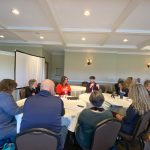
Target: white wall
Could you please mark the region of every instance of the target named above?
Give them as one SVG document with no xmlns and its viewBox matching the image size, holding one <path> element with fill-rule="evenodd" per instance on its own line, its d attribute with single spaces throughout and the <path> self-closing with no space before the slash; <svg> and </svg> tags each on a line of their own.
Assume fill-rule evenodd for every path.
<svg viewBox="0 0 150 150">
<path fill-rule="evenodd" d="M 52 75 L 52 80 L 60 81 L 62 75 L 63 77 L 64 73 L 64 54 L 54 54 L 56 53 L 52 54 L 52 71 L 51 69 Z M 56 76 L 56 68 L 60 68 L 61 69 L 60 72 L 60 76 Z"/>
<path fill-rule="evenodd" d="M 150 61 L 150 56 L 140 55 L 134 55 L 120 54 L 100 53 L 92 53 L 72 52 L 65 52 L 65 65 L 64 72 L 69 78 L 72 81 L 78 82 L 81 81 L 81 82 L 87 80 L 90 75 L 95 75 L 97 79 L 98 82 L 102 82 L 107 83 L 116 82 L 120 77 L 122 78 L 126 78 L 130 76 L 137 78 L 139 77 L 143 80 L 150 78 L 150 69 L 147 68 L 146 63 Z M 88 66 L 86 63 L 86 58 L 91 58 L 93 61 L 92 65 Z"/>
<path fill-rule="evenodd" d="M 6 52 L 0 51 L 0 80 L 1 80 L 5 78 L 15 79 L 14 78 L 14 53 L 12 52 Z"/>
</svg>

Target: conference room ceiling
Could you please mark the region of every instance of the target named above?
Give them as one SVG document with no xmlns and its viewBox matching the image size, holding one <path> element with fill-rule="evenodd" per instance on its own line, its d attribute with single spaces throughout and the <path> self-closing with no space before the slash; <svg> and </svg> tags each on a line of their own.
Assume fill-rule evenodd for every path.
<svg viewBox="0 0 150 150">
<path fill-rule="evenodd" d="M 144 47 L 150 45 L 150 0 L 0 0 L 0 44 L 33 45 L 37 45 L 42 46 L 45 50 L 50 51 L 92 51 L 124 53 L 145 53 L 150 51 L 141 49 Z M 13 9 L 17 9 L 20 14 L 15 16 L 12 12 Z M 84 15 L 84 11 L 88 10 L 91 15 L 87 16 Z"/>
</svg>

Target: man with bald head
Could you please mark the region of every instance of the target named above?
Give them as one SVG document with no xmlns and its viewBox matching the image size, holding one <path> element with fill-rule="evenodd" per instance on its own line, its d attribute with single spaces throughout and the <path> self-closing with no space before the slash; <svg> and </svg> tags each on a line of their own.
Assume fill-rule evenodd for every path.
<svg viewBox="0 0 150 150">
<path fill-rule="evenodd" d="M 45 128 L 50 130 L 56 133 L 60 133 L 62 134 L 61 141 L 61 147 L 59 147 L 59 149 L 63 149 L 64 141 L 62 140 L 64 140 L 67 133 L 67 128 L 61 126 L 61 116 L 65 115 L 64 114 L 64 105 L 62 100 L 58 97 L 54 96 L 55 92 L 54 91 L 54 82 L 48 79 L 46 79 L 42 81 L 41 85 L 41 89 L 39 93 L 33 96 L 29 97 L 26 101 L 24 105 L 23 112 L 23 116 L 20 130 L 21 132 L 32 128 Z"/>
</svg>

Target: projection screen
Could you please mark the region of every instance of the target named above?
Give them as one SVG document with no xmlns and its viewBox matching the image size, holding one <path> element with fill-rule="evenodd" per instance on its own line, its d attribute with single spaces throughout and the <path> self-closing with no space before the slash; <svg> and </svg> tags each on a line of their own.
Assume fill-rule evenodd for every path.
<svg viewBox="0 0 150 150">
<path fill-rule="evenodd" d="M 28 86 L 28 81 L 31 79 L 36 79 L 39 84 L 45 77 L 45 58 L 31 55 L 26 53 L 21 52 L 17 50 L 15 53 L 15 79 L 18 85 L 17 88 L 21 88 L 27 86 Z"/>
</svg>

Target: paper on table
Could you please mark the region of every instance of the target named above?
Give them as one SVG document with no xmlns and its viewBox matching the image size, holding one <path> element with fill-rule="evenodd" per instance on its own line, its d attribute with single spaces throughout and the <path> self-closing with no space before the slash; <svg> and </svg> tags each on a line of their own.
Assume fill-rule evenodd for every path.
<svg viewBox="0 0 150 150">
<path fill-rule="evenodd" d="M 84 105 L 83 107 L 80 107 L 76 105 L 74 106 L 65 106 L 65 109 L 76 110 L 80 111 L 84 109 Z"/>
</svg>

